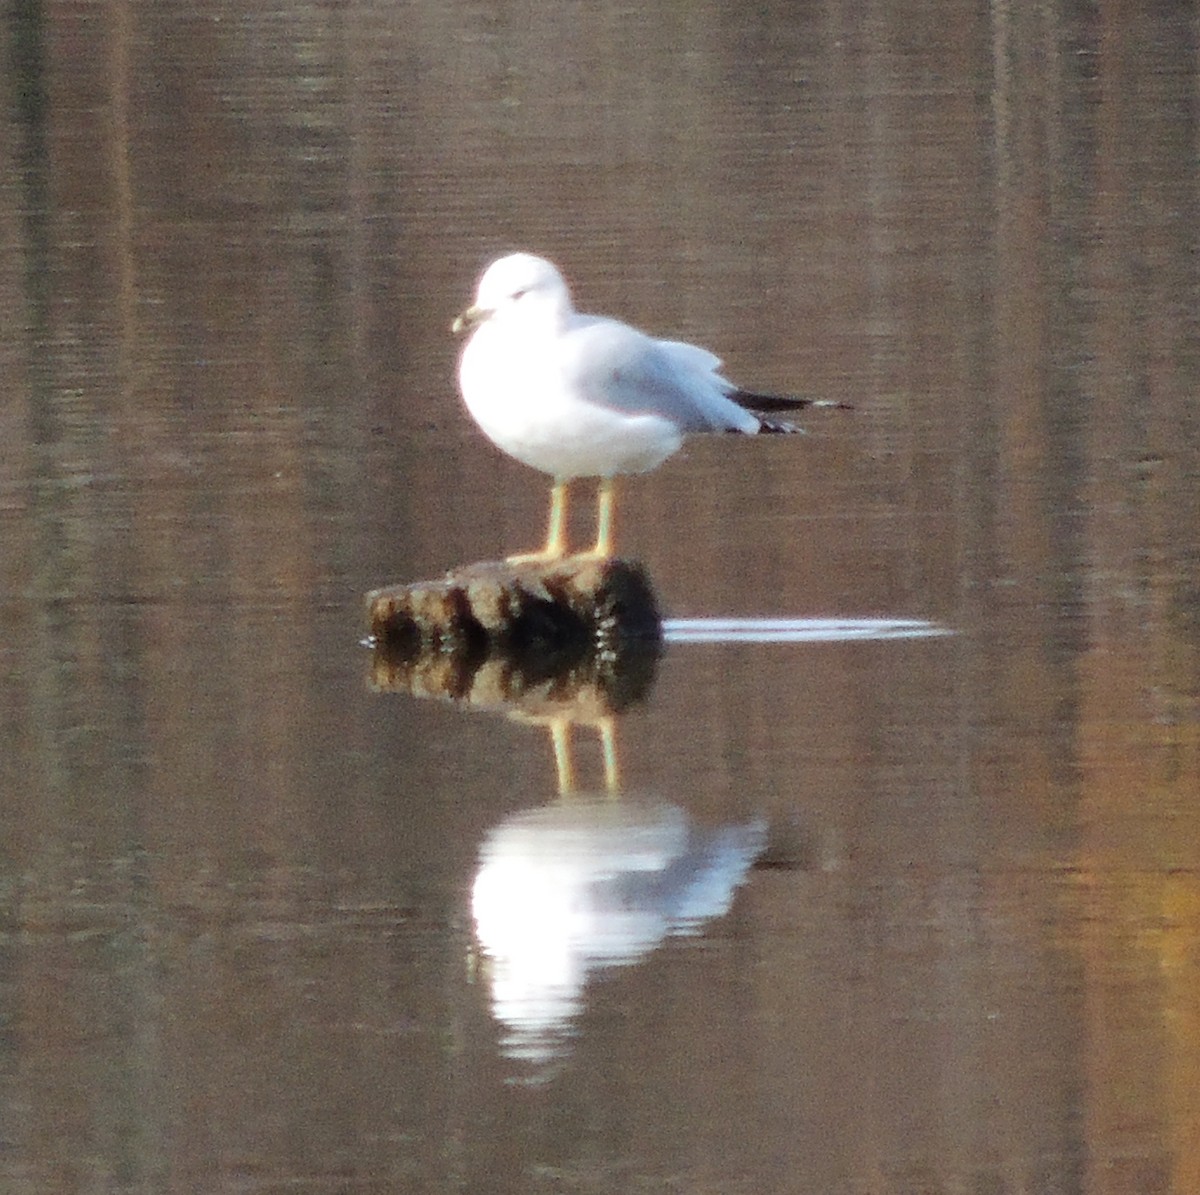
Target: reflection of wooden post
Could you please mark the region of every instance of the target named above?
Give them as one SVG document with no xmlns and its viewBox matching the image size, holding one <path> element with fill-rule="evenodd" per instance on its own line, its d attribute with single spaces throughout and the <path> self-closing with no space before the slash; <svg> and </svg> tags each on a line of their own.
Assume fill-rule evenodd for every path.
<svg viewBox="0 0 1200 1195">
<path fill-rule="evenodd" d="M 415 656 L 434 651 L 519 657 L 569 655 L 618 650 L 621 645 L 639 641 L 658 641 L 660 629 L 656 600 L 647 575 L 639 565 L 619 560 L 566 559 L 549 563 L 481 563 L 455 571 L 443 579 L 377 589 L 366 595 L 370 631 L 377 645 L 392 654 Z"/>
</svg>

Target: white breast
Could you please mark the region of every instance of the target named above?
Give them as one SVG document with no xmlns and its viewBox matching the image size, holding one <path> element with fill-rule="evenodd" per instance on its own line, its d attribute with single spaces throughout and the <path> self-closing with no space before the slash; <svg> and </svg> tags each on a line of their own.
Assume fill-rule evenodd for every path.
<svg viewBox="0 0 1200 1195">
<path fill-rule="evenodd" d="M 546 350 L 546 341 L 518 336 L 511 327 L 501 329 L 488 322 L 477 328 L 464 349 L 459 368 L 459 382 L 467 409 L 483 431 L 500 449 L 526 464 L 562 479 L 644 472 L 654 468 L 679 448 L 683 438 L 675 422 L 655 415 L 620 412 L 581 398 L 576 390 L 565 385 L 559 364 Z"/>
</svg>

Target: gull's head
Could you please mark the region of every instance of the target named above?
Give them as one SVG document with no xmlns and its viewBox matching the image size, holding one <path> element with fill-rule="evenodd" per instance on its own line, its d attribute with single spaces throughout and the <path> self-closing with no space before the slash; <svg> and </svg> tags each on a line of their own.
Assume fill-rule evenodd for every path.
<svg viewBox="0 0 1200 1195">
<path fill-rule="evenodd" d="M 551 262 L 528 253 L 515 253 L 500 258 L 491 263 L 480 277 L 473 305 L 453 320 L 452 330 L 456 333 L 472 328 L 488 320 L 522 320 L 530 323 L 556 324 L 571 312 L 570 294 L 563 277 Z"/>
</svg>

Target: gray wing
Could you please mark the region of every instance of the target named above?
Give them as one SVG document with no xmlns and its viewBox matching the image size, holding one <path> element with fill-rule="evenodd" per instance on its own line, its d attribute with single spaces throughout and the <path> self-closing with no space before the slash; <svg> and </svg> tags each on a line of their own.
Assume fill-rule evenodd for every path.
<svg viewBox="0 0 1200 1195">
<path fill-rule="evenodd" d="M 577 317 L 558 339 L 559 362 L 565 386 L 594 403 L 629 414 L 652 414 L 672 421 L 684 432 L 733 430 L 756 432 L 760 421 L 725 396 L 733 387 L 715 372 L 720 360 L 703 348 L 677 342 L 656 340 L 621 322 L 595 317 Z"/>
</svg>

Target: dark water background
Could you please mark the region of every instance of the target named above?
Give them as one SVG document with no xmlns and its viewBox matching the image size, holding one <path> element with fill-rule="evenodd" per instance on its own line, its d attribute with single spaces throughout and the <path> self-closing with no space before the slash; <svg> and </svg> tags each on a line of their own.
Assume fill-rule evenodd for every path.
<svg viewBox="0 0 1200 1195">
<path fill-rule="evenodd" d="M 1192 6 L 859 4 L 296 3 L 15 0 L 5 7 L 0 197 L 0 1182 L 10 1192 L 902 1193 L 1184 1195 L 1200 1190 L 1200 23 Z M 544 529 L 546 482 L 492 450 L 458 406 L 449 323 L 491 255 L 520 246 L 557 260 L 585 306 L 715 348 L 743 383 L 853 402 L 855 412 L 813 415 L 807 438 L 700 441 L 622 495 L 620 547 L 645 562 L 671 615 L 925 618 L 957 633 L 924 641 L 668 646 L 647 699 L 617 722 L 622 798 L 560 801 L 546 731 L 502 716 L 374 690 L 361 638 L 363 591 L 537 543 Z M 557 965 L 560 999 L 523 1038 L 498 1016 L 498 965 L 475 926 L 475 876 L 499 858 L 539 884 L 509 931 L 572 900 L 603 943 L 581 957 L 561 919 L 534 935 L 524 977 Z M 580 788 L 600 786 L 595 734 L 578 729 Z"/>
</svg>

